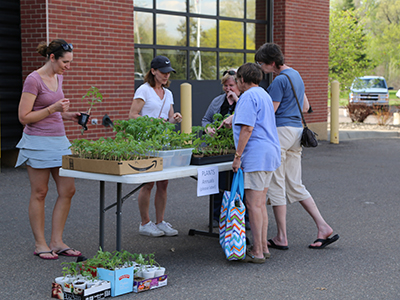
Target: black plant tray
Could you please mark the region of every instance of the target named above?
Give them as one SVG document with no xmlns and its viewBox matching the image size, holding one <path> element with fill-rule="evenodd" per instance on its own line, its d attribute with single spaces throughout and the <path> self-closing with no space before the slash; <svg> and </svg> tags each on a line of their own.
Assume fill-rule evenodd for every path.
<svg viewBox="0 0 400 300">
<path fill-rule="evenodd" d="M 233 161 L 234 157 L 234 154 L 227 154 L 225 155 L 212 156 L 200 157 L 195 157 L 192 155 L 190 164 L 193 165 L 203 165 L 217 163 L 224 162 Z"/>
</svg>

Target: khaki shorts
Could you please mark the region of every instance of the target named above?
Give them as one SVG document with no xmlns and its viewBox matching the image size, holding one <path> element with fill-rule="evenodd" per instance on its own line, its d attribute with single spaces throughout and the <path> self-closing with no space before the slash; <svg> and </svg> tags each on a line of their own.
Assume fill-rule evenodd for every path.
<svg viewBox="0 0 400 300">
<path fill-rule="evenodd" d="M 269 186 L 273 172 L 271 171 L 257 171 L 253 172 L 245 172 L 244 175 L 244 189 L 249 189 L 257 191 L 262 191 L 266 188 L 269 188 Z"/>
<path fill-rule="evenodd" d="M 268 204 L 272 204 L 273 206 L 286 205 L 287 201 L 291 203 L 308 199 L 311 195 L 310 194 L 302 183 L 301 159 L 302 147 L 300 144 L 300 140 L 303 128 L 291 127 L 277 127 L 279 139 L 281 147 L 281 164 L 279 168 L 273 172 L 268 193 L 267 191 Z"/>
</svg>

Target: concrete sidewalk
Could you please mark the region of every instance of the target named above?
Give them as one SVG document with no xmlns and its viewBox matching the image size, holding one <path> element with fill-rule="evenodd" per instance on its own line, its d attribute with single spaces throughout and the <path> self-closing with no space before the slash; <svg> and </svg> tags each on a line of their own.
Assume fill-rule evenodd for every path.
<svg viewBox="0 0 400 300">
<path fill-rule="evenodd" d="M 271 258 L 263 266 L 227 261 L 217 239 L 200 236 L 187 236 L 190 228 L 207 230 L 208 197 L 196 197 L 196 182 L 190 178 L 170 180 L 166 220 L 179 230 L 179 236 L 155 238 L 140 236 L 138 230 L 140 219 L 135 195 L 123 204 L 123 220 L 122 247 L 130 252 L 155 253 L 156 260 L 167 268 L 168 286 L 139 294 L 129 294 L 116 298 L 121 300 L 138 298 L 145 299 L 318 299 L 398 299 L 400 292 L 398 281 L 399 264 L 398 253 L 400 240 L 395 237 L 400 230 L 398 198 L 400 161 L 398 157 L 400 139 L 396 138 L 344 140 L 337 145 L 323 142 L 315 149 L 303 149 L 303 180 L 316 201 L 323 216 L 340 236 L 339 241 L 322 250 L 308 249 L 308 245 L 316 239 L 316 229 L 312 220 L 299 204 L 288 205 L 287 222 L 290 248 L 287 252 L 271 249 Z M 1 201 L 0 220 L 0 278 L 1 282 L 0 299 L 49 299 L 52 279 L 61 275 L 62 262 L 75 260 L 63 256 L 55 261 L 45 261 L 33 256 L 34 244 L 28 218 L 28 207 L 30 187 L 26 169 L 3 168 L 0 174 L 0 197 Z M 99 219 L 98 205 L 99 183 L 87 180 L 76 180 L 77 189 L 65 230 L 64 239 L 68 245 L 82 251 L 89 258 L 97 252 Z M 106 233 L 105 250 L 112 251 L 115 247 L 115 210 L 111 209 L 106 216 Z M 50 217 L 56 194 L 52 182 L 46 204 L 46 237 L 50 236 Z M 106 183 L 106 205 L 113 203 L 115 198 L 115 184 Z M 267 207 L 270 218 L 269 239 L 277 233 L 271 207 Z M 123 185 L 123 193 L 127 193 L 136 186 Z M 151 206 L 151 215 L 154 221 L 154 210 Z"/>
</svg>

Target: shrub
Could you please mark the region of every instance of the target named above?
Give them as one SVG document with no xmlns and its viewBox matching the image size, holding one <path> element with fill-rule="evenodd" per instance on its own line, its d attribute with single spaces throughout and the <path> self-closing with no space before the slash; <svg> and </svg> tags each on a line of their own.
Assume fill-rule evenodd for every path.
<svg viewBox="0 0 400 300">
<path fill-rule="evenodd" d="M 350 103 L 346 106 L 347 108 L 349 113 L 350 119 L 351 117 L 352 122 L 358 122 L 362 123 L 367 117 L 373 113 L 373 109 L 371 107 L 364 104 L 356 104 Z"/>
<path fill-rule="evenodd" d="M 389 106 L 373 106 L 373 109 L 374 115 L 377 119 L 378 123 L 378 125 L 385 125 L 388 123 L 392 116 L 392 114 L 390 111 Z"/>
</svg>

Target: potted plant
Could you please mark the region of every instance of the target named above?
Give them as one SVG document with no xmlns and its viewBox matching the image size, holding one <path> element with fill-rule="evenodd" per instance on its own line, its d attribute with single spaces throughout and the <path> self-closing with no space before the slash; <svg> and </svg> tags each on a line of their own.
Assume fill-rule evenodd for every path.
<svg viewBox="0 0 400 300">
<path fill-rule="evenodd" d="M 86 113 L 81 113 L 81 114 L 78 119 L 78 124 L 79 124 L 83 127 L 81 132 L 85 131 L 87 130 L 87 126 L 86 126 L 91 113 L 91 111 L 94 105 L 103 101 L 103 97 L 99 90 L 96 87 L 92 86 L 82 98 L 82 101 L 85 101 L 86 98 L 88 105 L 89 103 L 89 107 Z"/>
<path fill-rule="evenodd" d="M 98 275 L 100 279 L 110 281 L 111 285 L 111 293 L 112 297 L 127 293 L 134 291 L 133 290 L 133 274 L 134 269 L 133 264 L 131 259 L 132 255 L 127 252 L 114 251 L 113 253 L 107 252 L 103 252 L 101 247 L 95 256 L 95 260 L 102 266 L 97 268 Z"/>
</svg>

